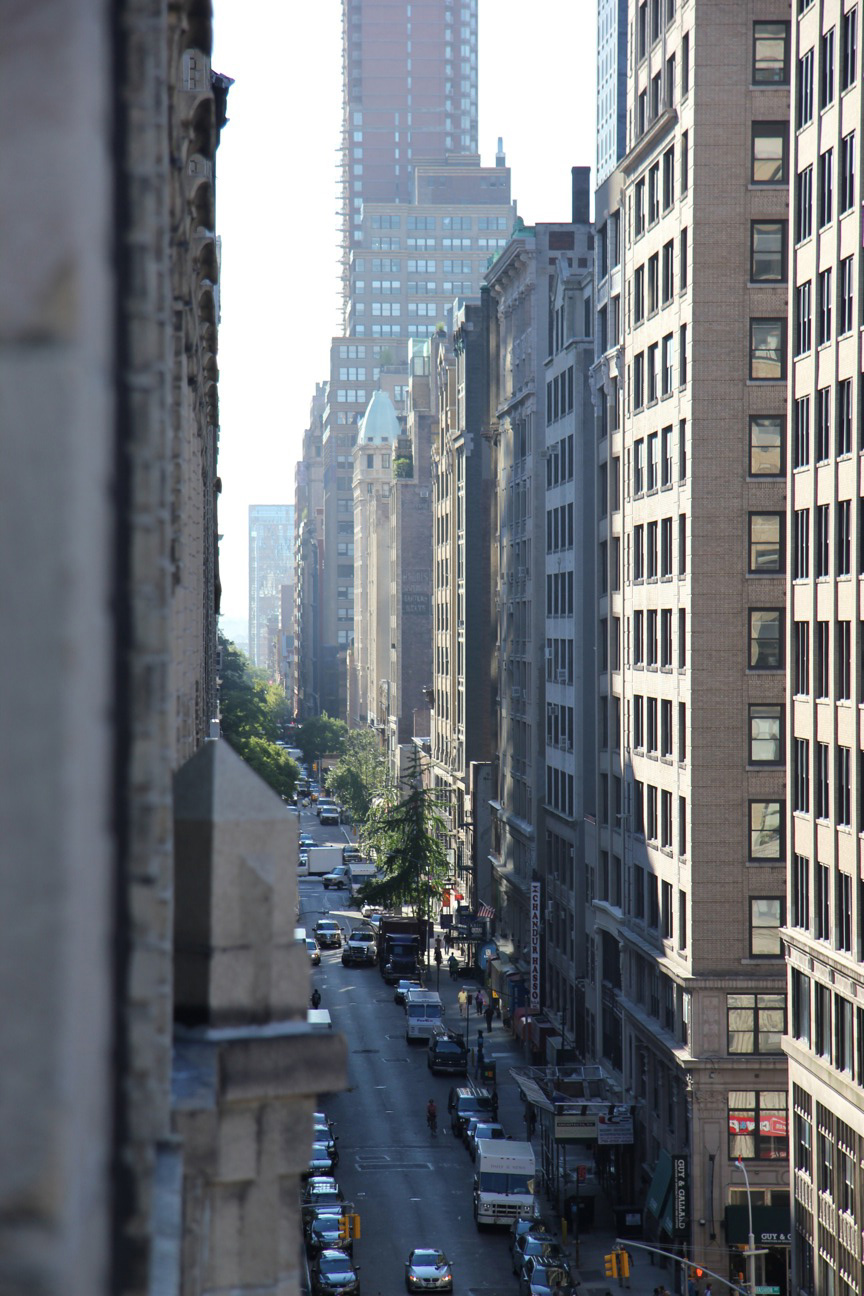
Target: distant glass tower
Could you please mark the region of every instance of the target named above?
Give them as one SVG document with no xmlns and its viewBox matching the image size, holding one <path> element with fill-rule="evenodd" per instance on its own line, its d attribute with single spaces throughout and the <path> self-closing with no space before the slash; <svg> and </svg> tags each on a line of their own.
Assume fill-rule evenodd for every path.
<svg viewBox="0 0 864 1296">
<path fill-rule="evenodd" d="M 278 650 L 278 634 L 280 626 L 282 586 L 293 583 L 294 505 L 254 506 L 249 507 L 249 656 L 253 665 L 278 670 L 278 661 L 274 655 Z"/>
<path fill-rule="evenodd" d="M 597 99 L 596 156 L 596 185 L 600 186 L 614 170 L 624 152 L 626 143 L 626 72 L 627 0 L 598 0 Z"/>
<path fill-rule="evenodd" d="M 477 0 L 449 0 L 445 3 L 408 3 L 404 0 L 342 0 L 343 44 L 343 116 L 341 150 L 341 199 L 343 250 L 346 272 L 351 249 L 361 238 L 360 220 L 364 203 L 412 202 L 415 161 L 441 160 L 448 154 L 476 154 L 478 150 L 478 65 Z"/>
</svg>

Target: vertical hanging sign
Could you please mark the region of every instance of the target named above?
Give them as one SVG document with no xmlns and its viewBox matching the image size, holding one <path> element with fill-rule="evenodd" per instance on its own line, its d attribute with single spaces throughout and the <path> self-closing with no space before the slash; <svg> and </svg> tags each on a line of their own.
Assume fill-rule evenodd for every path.
<svg viewBox="0 0 864 1296">
<path fill-rule="evenodd" d="M 531 886 L 530 928 L 530 991 L 529 1006 L 532 1011 L 539 1011 L 541 1003 L 540 968 L 541 899 L 541 883 L 532 881 Z"/>
</svg>

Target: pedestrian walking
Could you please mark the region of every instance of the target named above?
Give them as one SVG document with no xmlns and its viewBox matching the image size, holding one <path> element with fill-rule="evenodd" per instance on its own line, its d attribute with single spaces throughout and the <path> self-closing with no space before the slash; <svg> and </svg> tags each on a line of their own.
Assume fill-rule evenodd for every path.
<svg viewBox="0 0 864 1296">
<path fill-rule="evenodd" d="M 451 946 L 451 936 L 449 928 L 444 931 L 444 947 L 445 953 L 449 954 Z"/>
<path fill-rule="evenodd" d="M 494 1016 L 494 1010 L 491 1004 L 487 1004 L 484 1015 L 486 1023 L 487 1034 L 491 1032 Z"/>
<path fill-rule="evenodd" d="M 497 1087 L 493 1087 L 491 1098 L 491 1108 L 493 1119 L 496 1123 L 498 1120 L 498 1115 L 499 1099 Z"/>
<path fill-rule="evenodd" d="M 451 953 L 448 962 L 448 966 L 451 979 L 454 981 L 458 979 L 458 973 L 459 967 L 458 960 L 455 955 Z"/>
<path fill-rule="evenodd" d="M 477 1047 L 475 1057 L 475 1079 L 477 1079 L 481 1073 L 484 1060 L 484 1046 L 483 1031 L 478 1031 Z"/>
<path fill-rule="evenodd" d="M 475 997 L 475 1004 L 476 1016 L 481 1016 L 483 1009 L 483 997 L 482 992 L 478 990 Z"/>
</svg>

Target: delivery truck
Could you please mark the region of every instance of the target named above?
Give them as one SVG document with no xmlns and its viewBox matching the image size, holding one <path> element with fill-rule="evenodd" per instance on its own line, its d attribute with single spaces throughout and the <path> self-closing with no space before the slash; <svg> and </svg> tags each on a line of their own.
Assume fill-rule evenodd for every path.
<svg viewBox="0 0 864 1296">
<path fill-rule="evenodd" d="M 510 1225 L 514 1219 L 529 1219 L 536 1213 L 535 1192 L 535 1158 L 531 1143 L 497 1139 L 478 1139 L 474 1180 L 474 1216 L 478 1229 L 486 1225 Z"/>
<path fill-rule="evenodd" d="M 379 971 L 387 984 L 396 984 L 399 980 L 417 978 L 421 957 L 421 950 L 425 950 L 426 934 L 426 923 L 422 920 L 408 917 L 386 915 L 381 918 L 378 928 L 378 953 Z"/>
<path fill-rule="evenodd" d="M 406 992 L 404 1000 L 406 1019 L 406 1042 L 417 1040 L 428 1041 L 443 1020 L 444 1011 L 440 995 L 435 991 L 412 988 Z"/>
<path fill-rule="evenodd" d="M 307 851 L 307 873 L 311 876 L 321 876 L 332 873 L 337 866 L 343 863 L 341 846 L 337 845 L 311 846 Z"/>
</svg>

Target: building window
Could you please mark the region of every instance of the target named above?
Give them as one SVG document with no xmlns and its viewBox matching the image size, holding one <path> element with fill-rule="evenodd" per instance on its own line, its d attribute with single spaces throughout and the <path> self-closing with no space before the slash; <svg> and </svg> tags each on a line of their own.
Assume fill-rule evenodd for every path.
<svg viewBox="0 0 864 1296">
<path fill-rule="evenodd" d="M 795 201 L 795 232 L 796 242 L 799 243 L 809 238 L 812 232 L 812 210 L 813 176 L 812 166 L 808 166 L 801 171 L 797 178 Z"/>
<path fill-rule="evenodd" d="M 779 931 L 784 921 L 784 899 L 780 897 L 750 897 L 750 952 L 752 958 L 778 958 L 782 956 L 782 944 Z"/>
<path fill-rule="evenodd" d="M 808 395 L 795 400 L 795 414 L 793 456 L 793 468 L 800 468 L 809 465 L 810 457 L 810 399 Z"/>
<path fill-rule="evenodd" d="M 814 935 L 816 939 L 826 941 L 830 940 L 830 906 L 829 873 L 827 866 L 817 862 L 814 869 Z"/>
<path fill-rule="evenodd" d="M 793 798 L 793 811 L 797 813 L 808 814 L 810 807 L 810 747 L 809 740 L 796 737 L 794 741 Z"/>
<path fill-rule="evenodd" d="M 830 689 L 830 655 L 829 651 L 830 635 L 830 623 L 819 619 L 816 623 L 815 630 L 816 664 L 815 695 L 818 699 L 828 697 Z"/>
<path fill-rule="evenodd" d="M 779 185 L 787 182 L 788 129 L 785 122 L 753 122 L 752 127 L 751 183 L 761 185 Z"/>
<path fill-rule="evenodd" d="M 728 1096 L 728 1155 L 730 1160 L 784 1161 L 788 1159 L 787 1092 L 783 1091 L 729 1091 Z"/>
<path fill-rule="evenodd" d="M 792 1036 L 810 1046 L 811 1036 L 810 1003 L 810 979 L 797 970 L 793 969 L 791 975 Z"/>
<path fill-rule="evenodd" d="M 817 395 L 817 410 L 815 448 L 817 462 L 825 462 L 831 457 L 831 417 L 830 388 L 818 388 Z"/>
<path fill-rule="evenodd" d="M 835 91 L 835 28 L 822 34 L 821 47 L 820 76 L 820 109 L 825 109 L 833 102 Z"/>
<path fill-rule="evenodd" d="M 756 282 L 765 282 L 780 283 L 785 282 L 787 277 L 786 238 L 787 221 L 760 221 L 751 221 L 751 281 Z"/>
<path fill-rule="evenodd" d="M 779 704 L 760 704 L 750 704 L 749 711 L 750 739 L 749 746 L 749 760 L 751 764 L 781 765 L 783 761 L 783 706 Z"/>
<path fill-rule="evenodd" d="M 796 129 L 800 130 L 812 120 L 813 111 L 814 53 L 812 47 L 800 56 L 798 62 L 796 124 Z"/>
<path fill-rule="evenodd" d="M 838 701 L 851 699 L 852 673 L 851 640 L 851 622 L 847 620 L 836 621 L 835 632 L 835 694 Z"/>
<path fill-rule="evenodd" d="M 777 414 L 768 416 L 750 416 L 750 474 L 754 476 L 782 476 L 784 471 L 783 450 L 783 418 Z"/>
<path fill-rule="evenodd" d="M 810 898 L 809 875 L 809 862 L 807 858 L 795 853 L 792 869 L 792 911 L 791 920 L 793 925 L 806 931 L 810 929 Z"/>
<path fill-rule="evenodd" d="M 750 801 L 750 833 L 749 858 L 755 860 L 772 860 L 779 861 L 785 858 L 783 816 L 785 803 L 778 801 Z"/>
<path fill-rule="evenodd" d="M 842 336 L 851 332 L 853 328 L 853 286 L 854 282 L 853 257 L 850 256 L 841 260 L 838 284 L 838 336 Z"/>
<path fill-rule="evenodd" d="M 785 318 L 760 318 L 750 320 L 750 379 L 762 381 L 777 381 L 785 378 Z M 682 366 L 684 361 L 682 352 Z"/>
<path fill-rule="evenodd" d="M 812 337 L 812 286 L 810 280 L 796 286 L 795 349 L 796 355 L 802 355 L 810 350 Z"/>
<path fill-rule="evenodd" d="M 786 1028 L 785 994 L 727 994 L 727 1049 L 730 1054 L 778 1054 L 782 1052 L 781 1040 Z"/>
<path fill-rule="evenodd" d="M 749 544 L 749 569 L 751 573 L 782 572 L 784 568 L 783 539 L 783 515 L 778 513 L 750 513 L 749 518 L 750 537 Z"/>
<path fill-rule="evenodd" d="M 809 621 L 796 621 L 794 625 L 795 635 L 795 667 L 794 692 L 796 696 L 808 696 L 810 689 L 810 626 Z"/>
<path fill-rule="evenodd" d="M 820 228 L 829 224 L 833 216 L 833 150 L 829 149 L 820 155 L 819 160 L 819 224 Z"/>
<path fill-rule="evenodd" d="M 830 753 L 828 744 L 816 741 L 815 748 L 814 782 L 815 786 L 815 814 L 817 819 L 828 819 L 830 815 L 830 772 L 829 757 Z"/>
<path fill-rule="evenodd" d="M 789 24 L 782 22 L 755 22 L 753 30 L 753 65 L 752 78 L 754 84 L 784 85 L 789 83 Z"/>
<path fill-rule="evenodd" d="M 782 609 L 749 609 L 749 667 L 754 670 L 774 670 L 781 669 L 783 665 L 782 634 L 783 616 Z"/>
<path fill-rule="evenodd" d="M 663 157 L 663 208 L 665 212 L 673 205 L 675 197 L 675 182 L 674 145 L 664 152 Z"/>
<path fill-rule="evenodd" d="M 817 579 L 829 577 L 830 571 L 830 505 L 817 505 L 815 513 L 814 562 L 815 575 Z"/>
<path fill-rule="evenodd" d="M 837 456 L 852 454 L 852 434 L 853 396 L 851 379 L 839 380 L 837 385 L 836 406 Z"/>
<path fill-rule="evenodd" d="M 853 208 L 855 199 L 855 161 L 856 139 L 854 131 L 842 138 L 841 145 L 840 190 L 839 197 L 839 212 L 843 213 Z"/>
<path fill-rule="evenodd" d="M 830 341 L 832 336 L 832 269 L 828 268 L 819 273 L 819 321 L 818 344 L 822 345 Z"/>
<path fill-rule="evenodd" d="M 856 6 L 843 15 L 841 47 L 841 92 L 847 90 L 855 81 L 857 77 L 857 25 L 858 11 Z"/>
<path fill-rule="evenodd" d="M 835 755 L 835 817 L 838 826 L 851 826 L 851 753 L 849 748 L 838 746 Z"/>
<path fill-rule="evenodd" d="M 840 576 L 849 576 L 851 572 L 851 500 L 841 500 L 836 503 L 836 534 L 835 575 Z"/>
</svg>

